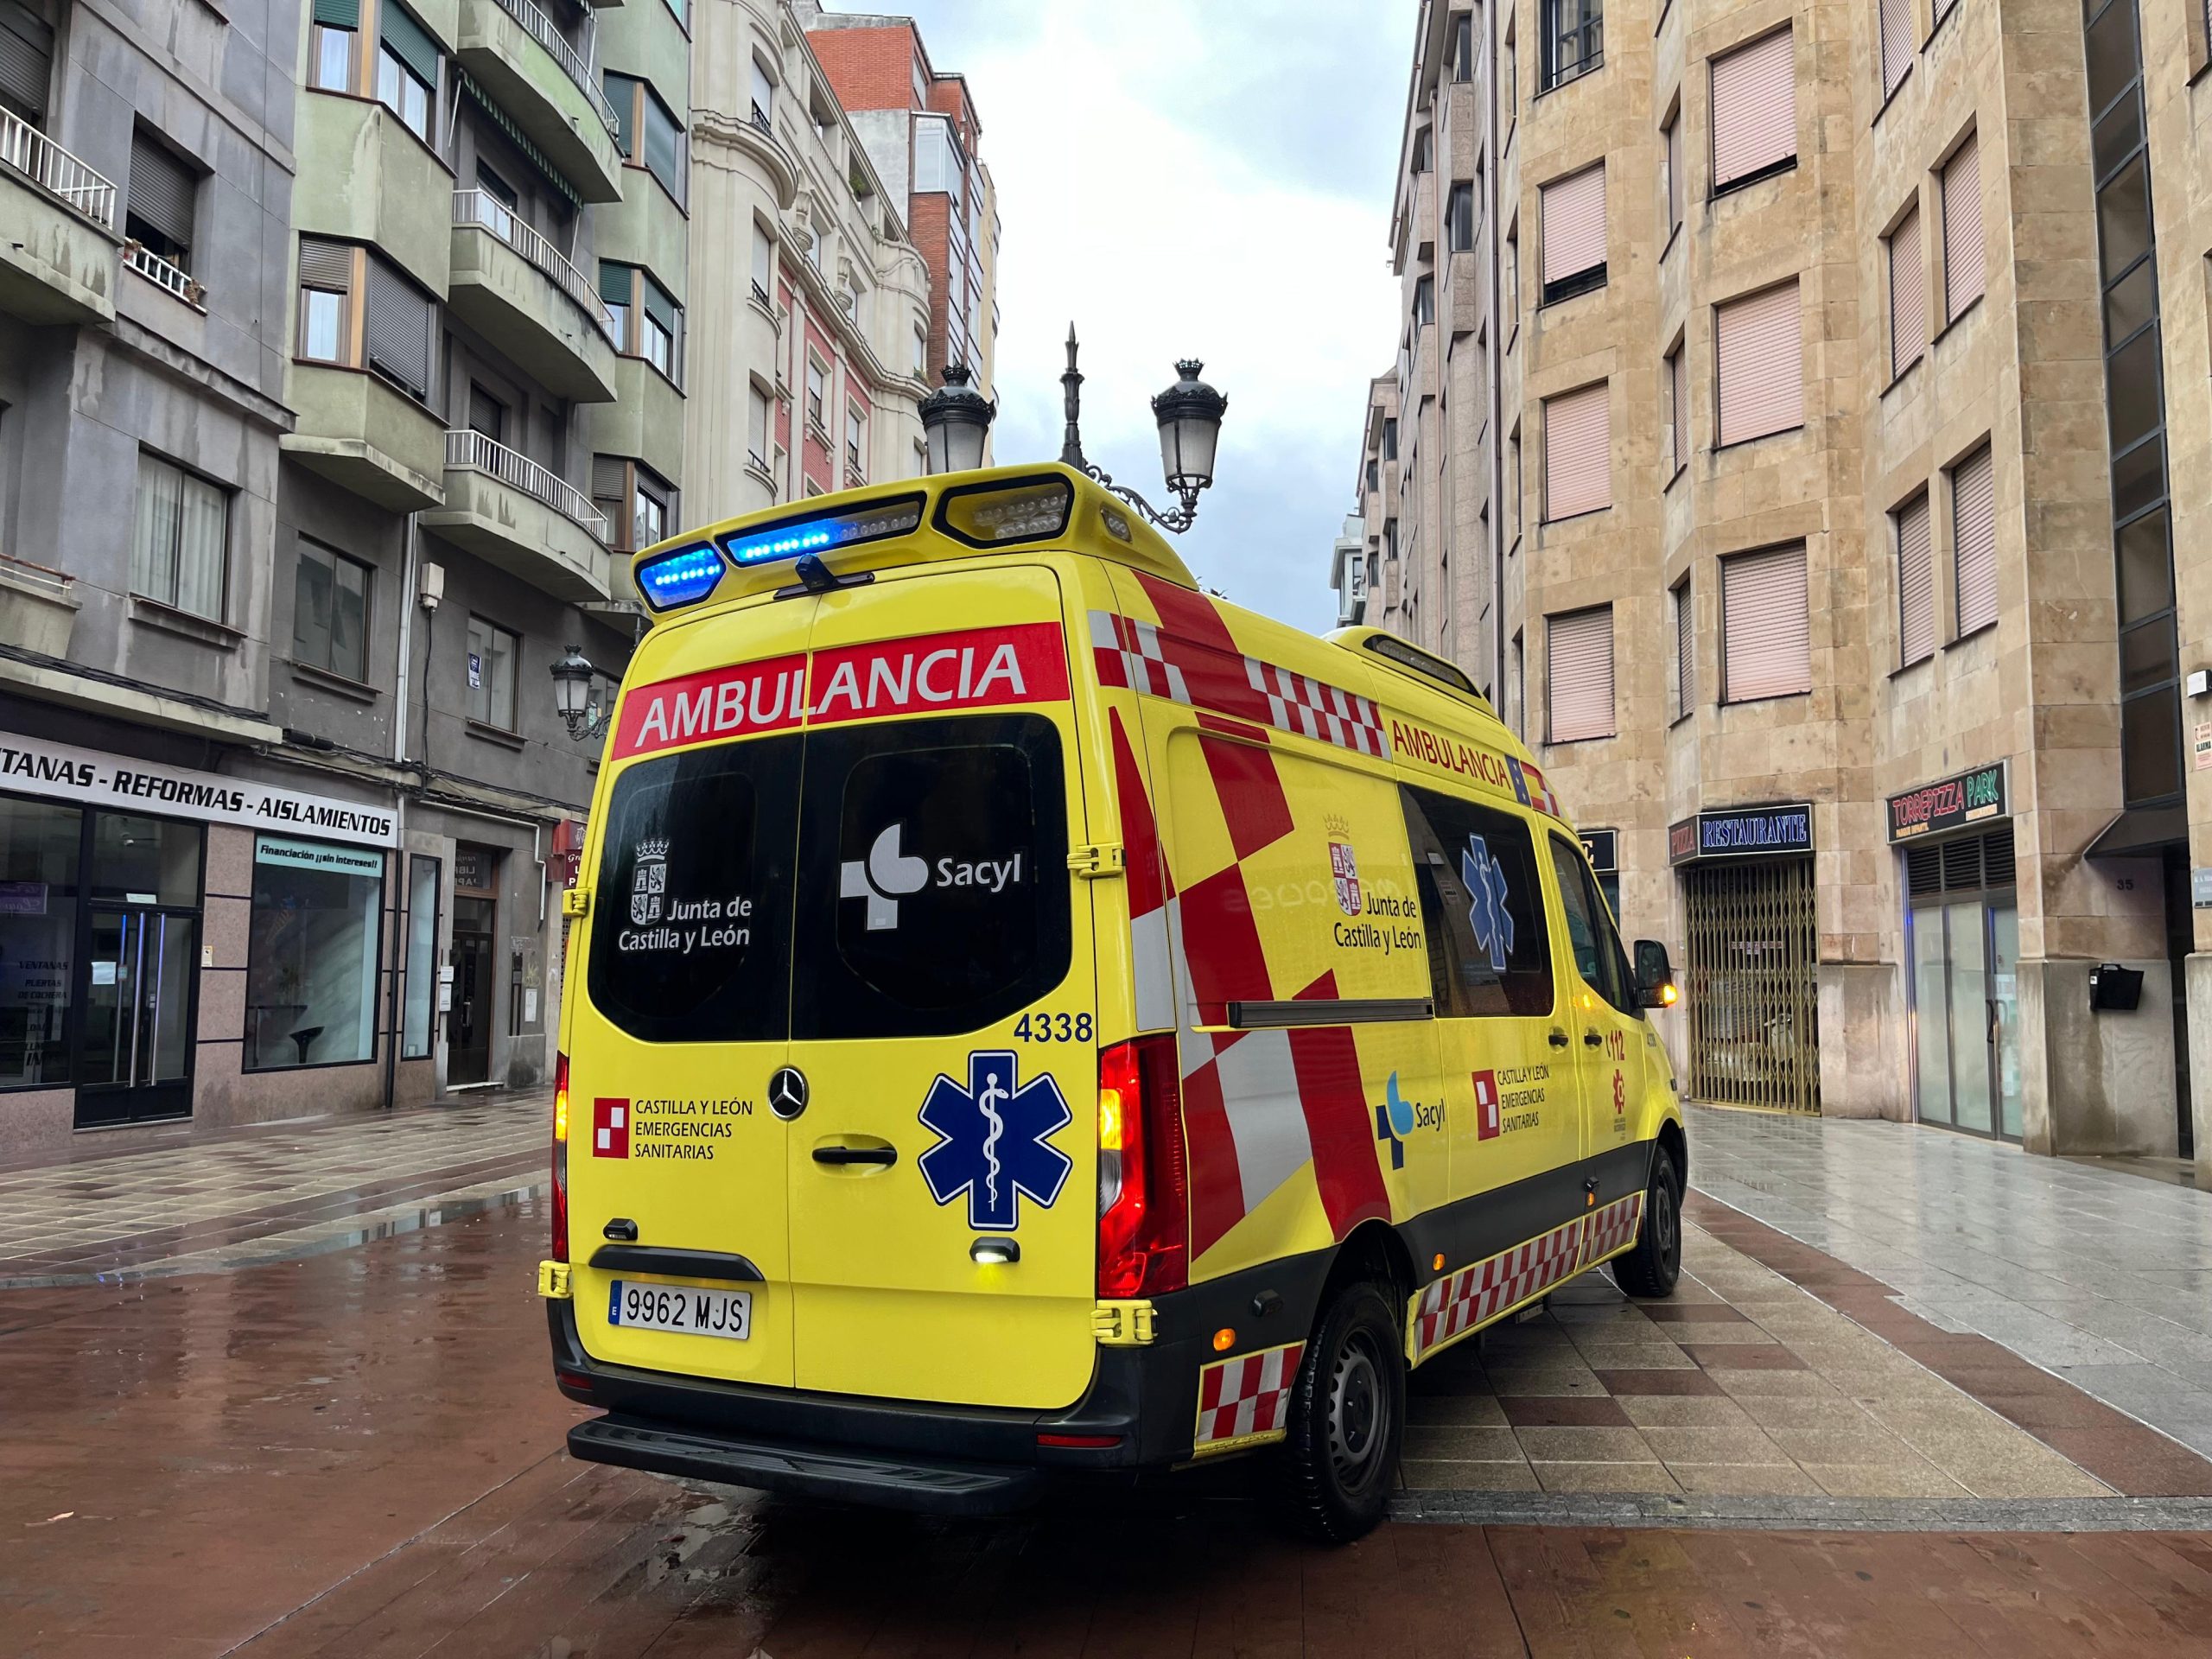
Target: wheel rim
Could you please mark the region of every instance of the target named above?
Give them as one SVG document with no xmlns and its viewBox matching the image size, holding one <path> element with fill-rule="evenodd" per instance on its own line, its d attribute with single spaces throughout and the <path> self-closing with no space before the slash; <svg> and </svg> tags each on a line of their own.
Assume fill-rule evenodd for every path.
<svg viewBox="0 0 2212 1659">
<path fill-rule="evenodd" d="M 1369 1332 L 1353 1332 L 1339 1348 L 1332 1373 L 1328 1399 L 1328 1443 L 1332 1467 L 1342 1491 L 1357 1492 L 1373 1478 L 1390 1435 L 1392 1408 L 1382 1364 Z"/>
<path fill-rule="evenodd" d="M 1671 1187 L 1662 1181 L 1656 1185 L 1653 1197 L 1653 1239 L 1661 1257 L 1670 1263 L 1674 1261 L 1679 1244 L 1674 1196 Z"/>
</svg>

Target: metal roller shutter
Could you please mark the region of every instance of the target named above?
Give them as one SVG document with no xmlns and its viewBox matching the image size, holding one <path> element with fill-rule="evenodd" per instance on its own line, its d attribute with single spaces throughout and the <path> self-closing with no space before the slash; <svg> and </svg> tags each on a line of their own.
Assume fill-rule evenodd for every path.
<svg viewBox="0 0 2212 1659">
<path fill-rule="evenodd" d="M 179 246 L 189 246 L 192 239 L 196 180 L 183 162 L 161 144 L 141 131 L 133 134 L 130 175 L 127 198 L 129 213 Z"/>
<path fill-rule="evenodd" d="M 1611 506 L 1609 383 L 1601 382 L 1592 386 L 1544 401 L 1544 518 L 1549 523 Z"/>
<path fill-rule="evenodd" d="M 1889 271 L 1891 334 L 1891 374 L 1894 378 L 1923 355 L 1928 342 L 1926 276 L 1923 260 L 1921 228 L 1916 207 L 1898 222 L 1889 238 Z"/>
<path fill-rule="evenodd" d="M 1810 685 L 1806 549 L 1802 543 L 1721 560 L 1724 652 L 1723 699 L 1732 703 L 1808 692 Z"/>
<path fill-rule="evenodd" d="M 359 25 L 359 0 L 314 0 L 312 16 L 314 22 L 330 27 L 351 30 L 358 29 Z"/>
<path fill-rule="evenodd" d="M 1691 583 L 1686 580 L 1673 591 L 1675 628 L 1675 681 L 1677 716 L 1690 714 L 1695 709 L 1695 649 L 1694 594 Z"/>
<path fill-rule="evenodd" d="M 1903 79 L 1912 60 L 1914 25 L 1912 0 L 1879 0 L 1879 45 L 1885 98 L 1893 92 Z"/>
<path fill-rule="evenodd" d="M 53 35 L 50 27 L 14 0 L 0 0 L 0 105 L 13 110 L 35 125 L 44 120 L 51 77 Z"/>
<path fill-rule="evenodd" d="M 1797 282 L 1793 281 L 1718 307 L 1715 318 L 1718 394 L 1718 442 L 1723 446 L 1797 428 L 1803 423 L 1802 346 Z"/>
<path fill-rule="evenodd" d="M 387 266 L 372 257 L 368 268 L 365 299 L 367 354 L 371 366 L 383 371 L 417 398 L 427 398 L 429 389 L 429 339 L 431 305 Z"/>
<path fill-rule="evenodd" d="M 344 292 L 350 290 L 353 249 L 349 244 L 302 235 L 299 244 L 298 276 L 302 284 Z"/>
<path fill-rule="evenodd" d="M 1686 182 L 1682 175 L 1682 117 L 1679 109 L 1665 131 L 1665 164 L 1667 170 L 1667 196 L 1668 226 L 1670 235 L 1682 223 Z"/>
<path fill-rule="evenodd" d="M 1548 285 L 1605 264 L 1606 258 L 1606 230 L 1604 163 L 1600 162 L 1569 177 L 1541 187 L 1540 197 L 1543 282 Z"/>
<path fill-rule="evenodd" d="M 440 52 L 434 39 L 415 18 L 401 8 L 387 0 L 382 9 L 381 29 L 383 45 L 431 87 L 435 88 L 439 82 Z"/>
<path fill-rule="evenodd" d="M 1994 537 L 1993 472 L 1991 450 L 1986 445 L 1952 471 L 1957 636 L 1962 637 L 1996 621 L 1998 614 L 1997 573 Z"/>
<path fill-rule="evenodd" d="M 1563 742 L 1611 736 L 1614 734 L 1614 681 L 1611 607 L 1603 606 L 1548 618 L 1548 741 Z"/>
<path fill-rule="evenodd" d="M 1936 639 L 1929 498 L 1924 491 L 1895 514 L 1898 573 L 1901 666 L 1909 666 L 1933 655 Z"/>
<path fill-rule="evenodd" d="M 1666 359 L 1669 382 L 1670 444 L 1669 466 L 1670 474 L 1685 466 L 1692 448 L 1688 423 L 1689 412 L 1688 379 L 1685 361 L 1687 341 Z"/>
<path fill-rule="evenodd" d="M 1946 321 L 1956 318 L 1985 291 L 1986 257 L 1976 137 L 1969 136 L 1944 166 L 1942 174 L 1942 204 L 1945 268 Z"/>
<path fill-rule="evenodd" d="M 1718 189 L 1774 166 L 1796 155 L 1794 35 L 1788 27 L 1712 60 L 1713 189 Z"/>
</svg>

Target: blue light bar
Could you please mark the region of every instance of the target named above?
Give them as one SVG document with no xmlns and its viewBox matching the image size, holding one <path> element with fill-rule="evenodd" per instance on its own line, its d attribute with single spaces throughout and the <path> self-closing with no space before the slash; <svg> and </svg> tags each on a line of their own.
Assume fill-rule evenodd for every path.
<svg viewBox="0 0 2212 1659">
<path fill-rule="evenodd" d="M 696 602 L 709 596 L 720 582 L 726 568 L 714 547 L 690 547 L 639 566 L 635 573 L 636 584 L 650 606 L 657 612 Z"/>
<path fill-rule="evenodd" d="M 818 512 L 766 526 L 723 542 L 723 550 L 733 563 L 741 566 L 756 565 L 905 535 L 918 528 L 921 521 L 923 498 L 917 494 L 841 512 Z"/>
</svg>

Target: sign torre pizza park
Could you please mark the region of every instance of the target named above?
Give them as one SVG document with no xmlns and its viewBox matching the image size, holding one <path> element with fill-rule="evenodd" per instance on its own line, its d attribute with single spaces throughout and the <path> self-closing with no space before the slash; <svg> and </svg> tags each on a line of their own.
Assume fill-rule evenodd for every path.
<svg viewBox="0 0 2212 1659">
<path fill-rule="evenodd" d="M 1888 798 L 1889 838 L 1893 843 L 2007 815 L 2005 763 L 2000 761 Z"/>
</svg>

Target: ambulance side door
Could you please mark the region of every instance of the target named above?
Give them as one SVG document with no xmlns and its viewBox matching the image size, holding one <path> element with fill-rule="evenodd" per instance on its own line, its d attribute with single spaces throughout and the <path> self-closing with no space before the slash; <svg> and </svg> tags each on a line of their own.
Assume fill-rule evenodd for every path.
<svg viewBox="0 0 2212 1659">
<path fill-rule="evenodd" d="M 1638 1008 L 1630 968 L 1611 918 L 1578 839 L 1556 829 L 1548 837 L 1563 915 L 1563 974 L 1572 974 L 1560 1011 L 1581 1077 L 1585 1141 L 1585 1176 L 1593 1208 L 1641 1192 L 1646 1179 L 1647 1150 L 1631 1138 L 1634 1127 L 1643 1122 L 1647 1024 Z"/>
</svg>

